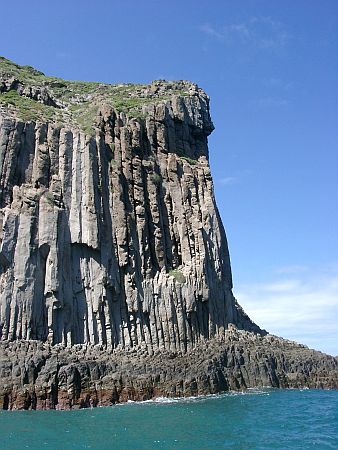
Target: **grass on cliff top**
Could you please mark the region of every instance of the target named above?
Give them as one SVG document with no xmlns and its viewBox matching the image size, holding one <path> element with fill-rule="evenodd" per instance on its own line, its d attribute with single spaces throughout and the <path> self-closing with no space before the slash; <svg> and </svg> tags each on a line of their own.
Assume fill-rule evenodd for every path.
<svg viewBox="0 0 338 450">
<path fill-rule="evenodd" d="M 46 119 L 50 121 L 57 118 L 56 114 L 58 110 L 52 106 L 48 106 L 36 101 L 26 97 L 19 95 L 17 91 L 13 91 L 6 92 L 0 95 L 0 105 L 6 106 L 10 109 L 14 110 L 17 114 L 18 118 L 24 121 L 33 121 Z"/>
<path fill-rule="evenodd" d="M 5 58 L 0 56 L 0 80 L 14 78 L 21 84 L 25 86 L 32 86 L 47 89 L 49 94 L 61 107 L 65 111 L 69 113 L 75 125 L 88 134 L 95 134 L 95 118 L 100 106 L 106 104 L 118 111 L 123 112 L 130 117 L 141 119 L 146 118 L 142 106 L 169 99 L 174 95 L 188 95 L 187 88 L 176 89 L 176 84 L 159 80 L 152 83 L 168 83 L 168 90 L 152 97 L 147 94 L 147 90 L 150 86 L 130 83 L 113 85 L 96 82 L 70 81 L 55 77 L 47 76 L 30 66 L 21 66 Z M 0 94 L 0 104 L 5 105 L 11 105 L 18 113 L 23 120 L 33 120 L 40 119 L 51 120 L 56 114 L 62 124 L 62 115 L 58 114 L 59 108 L 54 108 L 19 95 L 14 91 Z M 70 116 L 67 115 L 67 122 Z"/>
<path fill-rule="evenodd" d="M 39 80 L 44 80 L 45 76 L 43 72 L 39 71 L 32 67 L 27 65 L 21 66 L 1 56 L 0 57 L 0 77 L 5 76 L 18 78 L 23 81 L 29 82 L 35 82 Z"/>
</svg>

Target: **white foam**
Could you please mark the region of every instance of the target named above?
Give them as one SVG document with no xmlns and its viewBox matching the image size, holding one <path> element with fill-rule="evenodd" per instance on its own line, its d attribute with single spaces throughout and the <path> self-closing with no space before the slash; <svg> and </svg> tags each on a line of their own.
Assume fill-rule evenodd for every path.
<svg viewBox="0 0 338 450">
<path fill-rule="evenodd" d="M 272 388 L 264 387 L 262 389 L 254 388 L 249 388 L 244 391 L 228 391 L 223 393 L 202 395 L 198 396 L 180 397 L 155 397 L 157 398 L 141 401 L 137 401 L 129 400 L 125 403 L 121 403 L 116 405 L 122 406 L 128 404 L 135 404 L 133 405 L 142 404 L 162 404 L 185 403 L 198 402 L 205 401 L 209 399 L 216 399 L 221 398 L 241 396 L 254 395 L 264 395 L 269 396 L 270 394 L 267 390 Z"/>
</svg>

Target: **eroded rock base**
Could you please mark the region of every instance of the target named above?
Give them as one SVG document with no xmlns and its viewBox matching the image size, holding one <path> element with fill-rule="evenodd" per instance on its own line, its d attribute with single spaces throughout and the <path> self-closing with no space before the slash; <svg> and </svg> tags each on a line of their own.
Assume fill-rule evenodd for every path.
<svg viewBox="0 0 338 450">
<path fill-rule="evenodd" d="M 1 342 L 0 347 L 0 409 L 73 409 L 97 406 L 107 406 L 130 400 L 140 401 L 161 397 L 179 397 L 211 394 L 231 390 L 242 390 L 255 387 L 299 388 L 303 387 L 331 389 L 338 389 L 338 359 L 295 343 L 270 335 L 263 336 L 249 332 L 238 330 L 230 330 L 222 337 L 201 343 L 194 349 L 188 353 L 161 351 L 152 354 L 145 347 L 126 350 L 115 349 L 110 352 L 100 346 L 78 345 L 73 347 L 55 346 L 36 341 Z"/>
</svg>

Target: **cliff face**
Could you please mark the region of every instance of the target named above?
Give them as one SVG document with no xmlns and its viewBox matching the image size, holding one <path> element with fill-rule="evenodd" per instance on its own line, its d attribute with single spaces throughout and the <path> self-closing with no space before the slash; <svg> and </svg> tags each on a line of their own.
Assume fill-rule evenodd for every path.
<svg viewBox="0 0 338 450">
<path fill-rule="evenodd" d="M 0 333 L 3 340 L 34 339 L 68 345 L 87 343 L 127 347 L 144 344 L 148 347 L 172 350 L 187 350 L 203 339 L 222 334 L 231 322 L 242 328 L 260 331 L 238 307 L 233 297 L 230 265 L 226 238 L 215 203 L 208 159 L 207 137 L 213 129 L 207 95 L 195 85 L 187 82 L 155 82 L 149 86 L 120 86 L 120 97 L 118 102 L 111 86 L 90 84 L 84 94 L 76 86 L 44 77 L 32 69 L 26 75 L 23 68 L 13 73 L 15 66 L 4 60 L 7 65 L 2 74 L 2 105 L 0 119 L 0 215 L 1 220 Z M 77 122 L 77 106 L 84 117 L 92 107 L 90 123 Z M 29 112 L 37 106 L 42 108 L 29 118 Z"/>
<path fill-rule="evenodd" d="M 193 83 L 156 81 L 149 85 L 110 85 L 67 81 L 45 76 L 29 66 L 20 66 L 0 57 L 0 339 L 0 406 L 5 409 L 66 408 L 111 404 L 130 399 L 144 400 L 160 395 L 174 396 L 203 394 L 258 386 L 338 388 L 338 360 L 300 345 L 269 336 L 249 319 L 233 297 L 231 271 L 226 237 L 215 203 L 208 159 L 207 137 L 213 131 L 207 95 Z"/>
</svg>

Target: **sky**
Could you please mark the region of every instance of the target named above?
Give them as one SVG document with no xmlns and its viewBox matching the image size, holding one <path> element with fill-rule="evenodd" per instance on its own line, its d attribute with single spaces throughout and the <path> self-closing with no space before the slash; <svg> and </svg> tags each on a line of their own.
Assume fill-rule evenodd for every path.
<svg viewBox="0 0 338 450">
<path fill-rule="evenodd" d="M 182 79 L 194 81 L 207 92 L 211 99 L 211 111 L 215 129 L 209 139 L 210 160 L 217 203 L 226 231 L 230 250 L 235 296 L 253 320 L 270 332 L 334 355 L 338 355 L 338 154 L 337 150 L 338 134 L 338 2 L 334 0 L 210 0 L 206 2 L 172 0 L 168 2 L 151 0 L 135 1 L 82 0 L 49 2 L 16 0 L 15 7 L 9 2 L 2 2 L 0 10 L 0 54 L 20 64 L 29 64 L 49 75 L 72 79 L 112 83 L 125 82 L 148 83 L 155 79 Z"/>
</svg>

